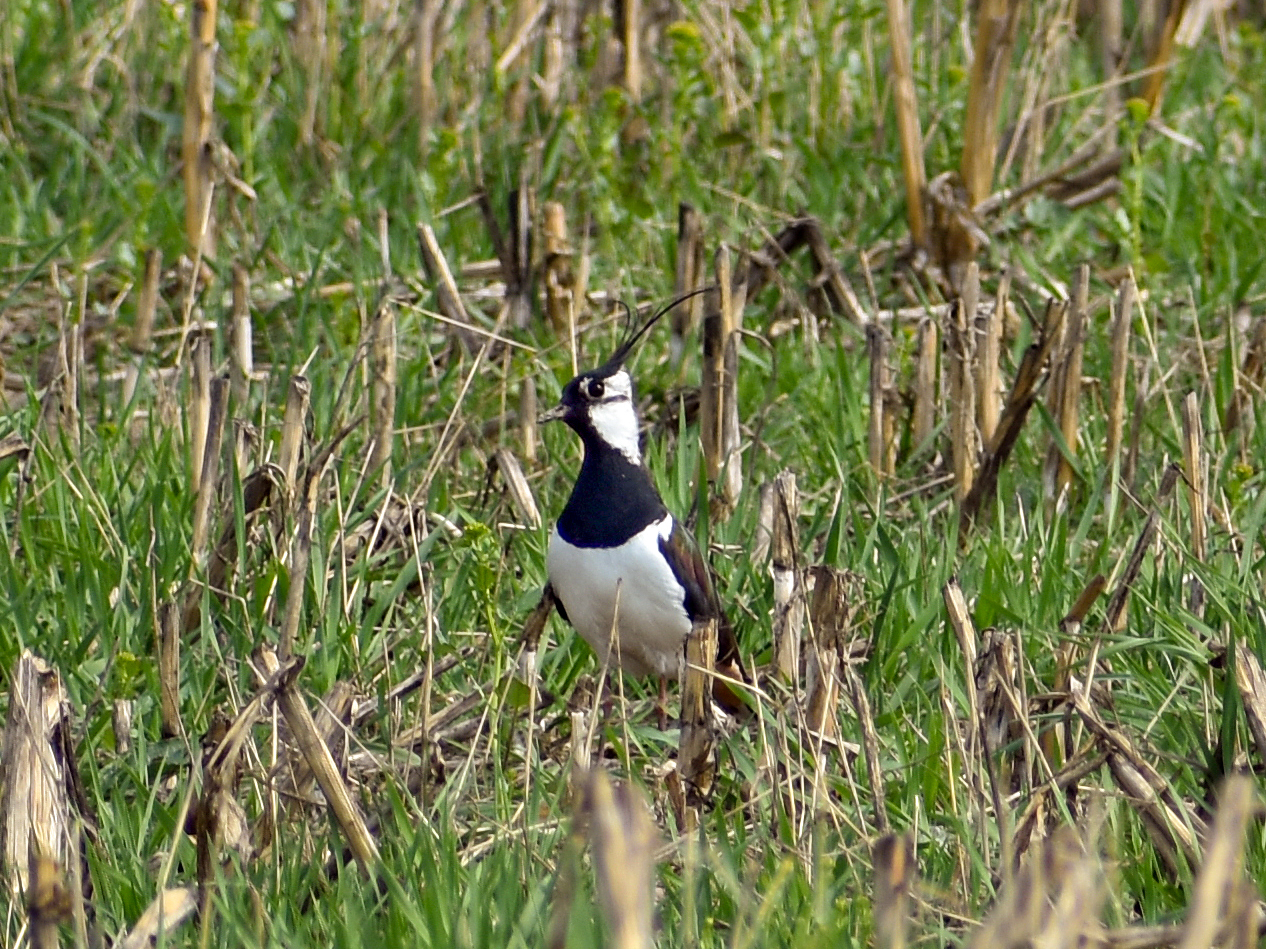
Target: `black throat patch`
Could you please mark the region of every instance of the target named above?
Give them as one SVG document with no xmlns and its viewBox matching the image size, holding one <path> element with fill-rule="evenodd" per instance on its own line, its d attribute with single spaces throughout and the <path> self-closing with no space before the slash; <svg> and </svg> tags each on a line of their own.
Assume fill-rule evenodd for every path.
<svg viewBox="0 0 1266 949">
<path fill-rule="evenodd" d="M 557 522 L 559 536 L 576 547 L 607 548 L 619 546 L 666 515 L 667 511 L 644 465 L 631 462 L 624 454 L 601 441 L 597 436 L 584 437 L 585 457 L 578 477 L 568 501 Z"/>
</svg>

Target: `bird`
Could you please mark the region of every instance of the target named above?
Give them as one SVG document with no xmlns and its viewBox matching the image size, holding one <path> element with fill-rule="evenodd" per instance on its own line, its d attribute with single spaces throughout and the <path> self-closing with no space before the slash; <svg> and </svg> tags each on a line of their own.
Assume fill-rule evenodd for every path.
<svg viewBox="0 0 1266 949">
<path fill-rule="evenodd" d="M 571 492 L 551 532 L 547 552 L 548 585 L 563 619 L 572 625 L 603 662 L 637 677 L 659 676 L 662 723 L 668 676 L 679 676 L 684 662 L 684 644 L 696 621 L 716 618 L 718 626 L 716 669 L 724 678 L 713 679 L 713 698 L 730 713 L 744 709 L 742 700 L 724 679 L 747 682 L 734 633 L 718 595 L 709 568 L 691 534 L 665 505 L 642 456 L 634 381 L 625 363 L 635 344 L 666 312 L 689 296 L 673 300 L 631 335 L 604 364 L 573 377 L 562 390 L 559 404 L 539 417 L 542 422 L 562 421 L 580 437 L 584 457 Z"/>
</svg>

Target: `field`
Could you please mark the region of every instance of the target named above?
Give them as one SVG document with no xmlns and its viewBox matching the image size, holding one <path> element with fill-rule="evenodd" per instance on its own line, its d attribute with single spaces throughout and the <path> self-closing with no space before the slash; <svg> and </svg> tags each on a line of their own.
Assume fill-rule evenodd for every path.
<svg viewBox="0 0 1266 949">
<path fill-rule="evenodd" d="M 8 713 L 3 773 L 1 945 L 111 945 L 128 933 L 166 945 L 709 946 L 963 945 L 1254 946 L 1266 919 L 1258 887 L 1266 862 L 1256 787 L 1266 759 L 1262 384 L 1266 378 L 1266 24 L 1259 4 L 1122 3 L 880 2 L 481 3 L 10 1 L 0 6 L 0 651 Z M 633 354 L 650 467 L 669 507 L 690 522 L 708 554 L 754 681 L 748 717 L 718 725 L 700 702 L 661 730 L 654 684 L 608 671 L 557 616 L 537 625 L 548 535 L 581 460 L 571 431 L 532 424 L 576 371 L 603 362 L 638 321 L 683 290 L 714 282 L 726 288 L 678 307 Z M 147 932 L 141 916 L 164 892 L 173 912 Z M 985 29 L 989 10 L 1012 11 L 1015 31 Z"/>
</svg>

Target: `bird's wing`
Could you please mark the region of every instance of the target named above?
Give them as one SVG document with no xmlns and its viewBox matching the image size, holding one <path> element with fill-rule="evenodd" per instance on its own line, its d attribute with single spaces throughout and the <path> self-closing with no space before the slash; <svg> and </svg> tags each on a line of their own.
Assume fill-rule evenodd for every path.
<svg viewBox="0 0 1266 949">
<path fill-rule="evenodd" d="M 717 593 L 712 573 L 691 534 L 674 517 L 672 531 L 669 537 L 660 539 L 660 548 L 678 580 L 685 589 L 685 610 L 692 620 L 715 617 L 718 622 L 718 646 L 716 660 L 716 672 L 741 681 L 750 681 L 743 666 L 735 634 Z M 714 679 L 714 695 L 726 710 L 733 711 L 746 706 L 724 682 Z"/>
<path fill-rule="evenodd" d="M 561 618 L 570 625 L 571 621 L 567 615 L 562 601 L 554 589 L 552 582 L 548 581 L 542 591 L 542 601 L 548 599 Z"/>
</svg>

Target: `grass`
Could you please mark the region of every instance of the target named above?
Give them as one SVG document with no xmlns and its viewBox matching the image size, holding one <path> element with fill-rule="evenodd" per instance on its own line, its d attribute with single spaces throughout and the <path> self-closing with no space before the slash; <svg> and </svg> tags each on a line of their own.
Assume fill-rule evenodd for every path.
<svg viewBox="0 0 1266 949">
<path fill-rule="evenodd" d="M 226 855 L 209 888 L 214 910 L 165 938 L 167 945 L 538 945 L 563 913 L 567 945 L 592 945 L 606 938 L 589 872 L 562 887 L 569 851 L 571 720 L 598 673 L 591 653 L 554 619 L 540 659 L 541 684 L 560 701 L 541 710 L 529 745 L 517 635 L 545 580 L 544 547 L 580 456 L 567 430 L 544 430 L 540 461 L 527 468 L 548 526 L 527 528 L 486 472 L 499 445 L 519 449 L 509 410 L 532 377 L 546 405 L 570 376 L 571 353 L 541 321 L 512 334 L 518 346 L 477 356 L 431 315 L 434 303 L 416 255 L 415 223 L 433 224 L 454 267 L 490 258 L 494 249 L 476 208 L 463 204 L 480 186 L 499 213 L 524 174 L 540 201 L 558 200 L 566 209 L 573 246 L 588 248 L 591 289 L 636 302 L 672 294 L 676 202 L 695 203 L 706 220 L 708 248 L 755 246 L 806 209 L 823 221 L 833 249 L 853 284 L 864 288 L 858 253 L 905 235 L 882 4 L 770 4 L 735 9 L 692 0 L 660 27 L 648 92 L 639 104 L 600 77 L 609 21 L 597 11 L 584 20 L 555 106 L 530 86 L 518 121 L 512 101 L 524 70 L 543 69 L 538 45 L 525 64 L 497 73 L 483 45 L 486 32 L 457 16 L 437 64 L 440 122 L 423 131 L 411 98 L 408 10 L 334 4 L 329 82 L 321 89 L 315 144 L 302 145 L 305 73 L 288 36 L 290 4 L 228 4 L 219 12 L 217 159 L 256 197 L 217 181 L 219 246 L 196 312 L 214 325 L 214 366 L 226 367 L 231 263 L 248 266 L 252 276 L 255 359 L 260 372 L 248 402 L 231 410 L 256 431 L 251 463 L 277 457 L 287 378 L 302 367 L 312 382 L 309 457 L 368 407 L 367 369 L 359 346 L 383 278 L 375 220 L 386 208 L 391 266 L 402 280 L 393 490 L 418 501 L 423 526 L 400 545 L 341 557 L 341 541 L 388 502 L 377 478 L 365 477 L 368 427 L 359 424 L 337 450 L 320 499 L 298 651 L 307 658 L 300 685 L 311 707 L 338 681 L 380 706 L 351 730 L 341 756 L 381 825 L 379 886 L 354 872 L 339 833 L 321 807 L 286 803 L 273 794 L 276 732 L 271 718 L 251 731 L 237 795 L 254 832 L 253 856 Z M 1063 510 L 1048 509 L 1039 474 L 1055 422 L 1035 411 L 983 524 L 960 548 L 950 488 L 926 456 L 899 452 L 898 472 L 881 484 L 867 466 L 866 352 L 857 329 L 827 316 L 819 321 L 820 344 L 805 339 L 810 273 L 798 257 L 746 308 L 739 390 L 746 487 L 733 515 L 706 525 L 720 585 L 753 666 L 769 661 L 773 596 L 767 565 L 751 561 L 760 486 L 784 467 L 795 470 L 801 489 L 803 562 L 844 566 L 862 578 L 860 636 L 870 642 L 859 669 L 879 736 L 879 776 L 861 761 L 811 747 L 793 712 L 766 706 L 761 723 L 723 739 L 719 793 L 703 818 L 704 855 L 697 866 L 674 853 L 657 868 L 664 945 L 863 945 L 876 937 L 871 845 L 887 825 L 915 840 L 919 881 L 910 915 L 924 944 L 962 944 L 995 904 L 1002 874 L 1000 821 L 972 786 L 960 741 L 969 714 L 967 676 L 940 589 L 952 576 L 964 589 L 977 626 L 1012 631 L 1030 698 L 1055 690 L 1060 648 L 1072 641 L 1082 662 L 1097 637 L 1112 704 L 1100 710 L 1194 809 L 1206 806 L 1222 774 L 1261 767 L 1228 666 L 1211 660 L 1210 643 L 1244 643 L 1266 656 L 1261 607 L 1263 426 L 1220 427 L 1235 369 L 1262 312 L 1261 248 L 1266 201 L 1266 32 L 1234 23 L 1178 57 L 1165 95 L 1163 132 L 1128 111 L 1119 120 L 1126 152 L 1119 196 L 1072 211 L 1043 195 L 1007 212 L 981 258 L 987 296 L 1004 263 L 1028 276 L 1019 293 L 1040 312 L 1037 291 L 1070 282 L 1075 265 L 1093 263 L 1077 479 Z M 239 472 L 228 466 L 216 523 L 238 522 L 238 566 L 226 598 L 203 597 L 202 624 L 181 644 L 180 709 L 187 738 L 160 733 L 157 606 L 176 598 L 189 573 L 194 496 L 189 487 L 179 169 L 183 62 L 182 6 L 17 1 L 0 13 L 0 350 L 10 382 L 0 434 L 17 433 L 34 447 L 25 482 L 18 462 L 0 466 L 0 668 L 29 647 L 62 672 L 96 833 L 87 850 L 97 924 L 109 936 L 125 932 L 166 884 L 196 880 L 196 847 L 179 824 L 182 806 L 200 779 L 201 739 L 218 715 L 233 716 L 260 686 L 252 669 L 261 643 L 275 643 L 292 579 L 285 558 L 293 521 L 246 528 Z M 1109 927 L 1182 919 L 1194 891 L 1195 867 L 1170 871 L 1137 809 L 1102 767 L 1081 780 L 1082 794 L 1066 815 L 1081 827 L 1095 807 L 1103 825 L 1091 846 L 1108 861 L 1102 918 Z M 1160 508 L 1159 540 L 1148 550 L 1122 631 L 1101 632 L 1104 598 L 1072 637 L 1059 622 L 1098 572 L 1117 583 L 1167 464 L 1182 457 L 1181 399 L 1199 394 L 1213 519 L 1203 564 L 1190 551 L 1190 507 L 1183 485 Z M 930 172 L 955 165 L 967 82 L 954 5 L 917 5 L 915 67 Z M 674 511 L 691 512 L 700 494 L 697 426 L 676 421 L 671 406 L 682 378 L 659 330 L 633 363 L 650 420 L 652 471 Z M 1131 405 L 1147 365 L 1135 479 L 1114 485 L 1102 448 L 1110 360 L 1105 299 L 1131 266 L 1146 298 L 1132 340 Z M 622 681 L 625 716 L 606 723 L 597 740 L 607 766 L 645 791 L 666 840 L 676 833 L 662 782 L 677 735 L 659 733 L 646 683 Z M 60 317 L 89 326 L 79 449 L 39 421 Z M 126 346 L 146 250 L 161 247 L 169 268 L 136 399 L 123 404 L 117 371 L 131 363 Z M 425 749 L 397 739 L 471 693 L 480 697 L 452 726 L 483 722 Z M 580 313 L 582 365 L 605 359 L 623 330 L 596 305 Z M 1055 114 L 1041 168 L 1063 160 L 1087 133 L 1079 119 L 1093 94 Z M 894 254 L 873 257 L 881 307 L 912 305 L 916 290 Z M 1071 42 L 1059 80 L 1075 93 L 1101 80 L 1089 36 Z M 913 378 L 913 330 L 894 331 L 894 372 L 901 386 Z M 428 665 L 446 666 L 427 690 L 385 701 L 393 685 Z M 116 746 L 114 706 L 126 700 L 133 712 L 130 748 Z M 490 19 L 493 50 L 511 33 L 510 12 L 472 6 Z M 1266 870 L 1261 825 L 1250 825 L 1247 872 Z M 1030 338 L 1024 325 L 1002 352 L 1008 381 Z M 4 942 L 24 929 L 20 899 L 5 897 Z M 1032 715 L 1042 735 L 1062 728 L 1058 702 Z M 843 739 L 863 737 L 847 699 L 839 705 Z M 1203 616 L 1186 605 L 1193 575 L 1206 591 Z M 478 322 L 492 328 L 496 301 L 478 305 Z M 425 769 L 422 793 L 408 792 L 408 773 Z M 698 356 L 686 361 L 686 384 L 697 384 Z M 457 447 L 436 461 L 446 427 Z"/>
</svg>

